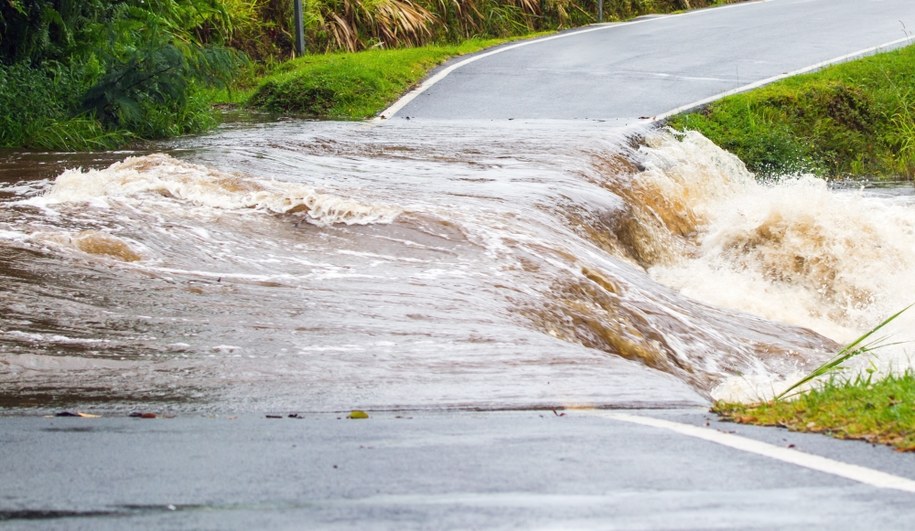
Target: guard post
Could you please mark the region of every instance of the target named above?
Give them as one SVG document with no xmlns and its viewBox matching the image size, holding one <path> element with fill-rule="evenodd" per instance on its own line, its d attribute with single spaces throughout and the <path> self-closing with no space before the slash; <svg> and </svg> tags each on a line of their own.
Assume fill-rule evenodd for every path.
<svg viewBox="0 0 915 531">
<path fill-rule="evenodd" d="M 295 37 L 295 48 L 297 57 L 301 57 L 305 52 L 304 24 L 303 17 L 303 7 L 302 0 L 294 0 Z"/>
</svg>

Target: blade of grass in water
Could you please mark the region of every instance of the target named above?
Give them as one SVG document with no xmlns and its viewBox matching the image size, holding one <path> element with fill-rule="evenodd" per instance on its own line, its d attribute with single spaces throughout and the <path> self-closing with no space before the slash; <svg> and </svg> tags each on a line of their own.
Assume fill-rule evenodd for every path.
<svg viewBox="0 0 915 531">
<path fill-rule="evenodd" d="M 894 320 L 914 305 L 909 305 L 886 319 L 878 325 L 842 349 L 832 358 L 811 372 L 806 376 L 775 397 L 776 401 L 798 394 L 801 391 L 791 392 L 819 377 L 833 372 L 841 368 L 842 364 L 848 360 L 861 354 L 869 352 L 881 347 L 889 346 L 884 343 L 886 337 L 880 338 L 865 344 L 865 341 Z"/>
</svg>

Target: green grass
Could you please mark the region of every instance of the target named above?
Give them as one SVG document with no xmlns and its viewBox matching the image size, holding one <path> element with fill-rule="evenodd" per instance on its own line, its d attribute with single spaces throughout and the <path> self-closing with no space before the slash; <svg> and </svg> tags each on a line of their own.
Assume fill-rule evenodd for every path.
<svg viewBox="0 0 915 531">
<path fill-rule="evenodd" d="M 915 174 L 915 47 L 909 47 L 830 67 L 819 72 L 794 77 L 745 93 L 732 96 L 713 103 L 700 110 L 673 117 L 668 123 L 674 128 L 697 130 L 744 161 L 750 169 L 764 176 L 808 172 L 830 177 L 850 177 L 913 178 Z"/>
<path fill-rule="evenodd" d="M 901 376 L 891 376 L 872 382 L 869 377 L 859 377 L 852 380 L 844 380 L 833 377 L 820 387 L 791 401 L 777 401 L 750 405 L 718 402 L 713 407 L 713 411 L 727 419 L 741 423 L 784 427 L 794 431 L 824 433 L 841 439 L 857 439 L 875 443 L 891 445 L 902 451 L 915 451 L 915 375 L 907 373 Z"/>
<path fill-rule="evenodd" d="M 833 376 L 844 370 L 846 361 L 862 355 L 872 353 L 878 349 L 887 346 L 887 337 L 879 337 L 871 339 L 875 334 L 898 318 L 913 306 L 909 305 L 886 319 L 876 326 L 843 348 L 834 356 L 779 394 L 775 397 L 776 401 L 794 396 L 802 392 L 800 388 L 818 378 L 828 375 Z"/>
<path fill-rule="evenodd" d="M 112 149 L 122 145 L 135 137 L 127 130 L 106 130 L 99 121 L 91 117 L 83 115 L 72 118 L 60 119 L 42 117 L 28 123 L 24 128 L 24 141 L 20 143 L 32 149 L 55 151 L 98 151 Z"/>
<path fill-rule="evenodd" d="M 795 431 L 823 432 L 840 438 L 861 439 L 877 443 L 889 444 L 906 451 L 915 451 L 915 380 L 915 376 L 910 371 L 901 376 L 889 375 L 874 383 L 872 368 L 852 378 L 842 376 L 847 360 L 866 354 L 872 354 L 878 349 L 889 345 L 886 337 L 872 337 L 914 306 L 910 305 L 895 313 L 843 348 L 834 356 L 766 403 L 744 404 L 717 402 L 711 410 L 735 422 L 786 427 Z M 806 392 L 802 388 L 827 375 L 826 381 Z M 796 401 L 783 400 L 798 396 Z"/>
<path fill-rule="evenodd" d="M 487 40 L 470 40 L 457 45 L 436 45 L 411 48 L 316 55 L 310 55 L 282 64 L 271 74 L 262 79 L 258 86 L 250 92 L 238 92 L 234 95 L 223 95 L 227 102 L 246 101 L 249 106 L 265 111 L 321 119 L 354 120 L 370 118 L 383 110 L 426 76 L 429 70 L 455 56 L 472 53 L 505 42 L 509 39 L 491 39 Z"/>
<path fill-rule="evenodd" d="M 105 123 L 94 113 L 83 108 L 81 98 L 97 80 L 98 72 L 90 63 L 63 65 L 52 63 L 36 66 L 21 63 L 14 65 L 0 65 L 0 115 L 0 147 L 33 149 L 55 151 L 87 151 L 115 149 L 137 139 L 164 138 L 205 131 L 217 124 L 206 94 L 193 85 L 186 91 L 185 99 L 173 98 L 159 102 L 140 99 L 136 104 L 136 119 L 116 124 Z"/>
</svg>

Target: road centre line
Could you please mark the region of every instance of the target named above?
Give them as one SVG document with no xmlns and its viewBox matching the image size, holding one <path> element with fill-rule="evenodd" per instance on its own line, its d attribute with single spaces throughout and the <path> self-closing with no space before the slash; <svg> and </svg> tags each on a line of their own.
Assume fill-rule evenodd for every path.
<svg viewBox="0 0 915 531">
<path fill-rule="evenodd" d="M 603 418 L 672 431 L 679 434 L 700 439 L 749 453 L 766 457 L 794 465 L 848 479 L 879 488 L 892 489 L 911 493 L 915 493 L 915 481 L 873 469 L 847 463 L 816 455 L 778 446 L 737 435 L 726 433 L 713 429 L 661 419 L 606 410 L 588 410 L 582 412 Z"/>
<path fill-rule="evenodd" d="M 416 88 L 406 94 L 372 120 L 376 122 L 389 119 L 420 95 L 458 69 L 485 58 L 508 51 L 532 45 L 575 36 L 596 31 L 612 29 L 664 19 L 675 16 L 686 16 L 718 10 L 733 8 L 759 3 L 773 1 L 771 0 L 759 0 L 755 2 L 747 2 L 723 6 L 712 9 L 698 10 L 681 13 L 641 19 L 622 23 L 599 24 L 586 29 L 558 34 L 553 36 L 525 41 L 511 45 L 500 47 L 490 51 L 474 55 L 451 65 L 441 70 L 425 80 Z"/>
</svg>

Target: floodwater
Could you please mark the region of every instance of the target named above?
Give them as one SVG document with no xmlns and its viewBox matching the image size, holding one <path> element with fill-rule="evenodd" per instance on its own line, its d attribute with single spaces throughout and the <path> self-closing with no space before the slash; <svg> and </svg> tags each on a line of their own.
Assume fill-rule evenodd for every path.
<svg viewBox="0 0 915 531">
<path fill-rule="evenodd" d="M 204 412 L 553 407 L 576 405 L 635 407 L 697 404 L 710 397 L 751 398 L 772 392 L 896 310 L 915 300 L 915 203 L 909 189 L 873 192 L 800 177 L 760 185 L 737 160 L 698 135 L 565 123 L 402 123 L 295 122 L 226 127 L 215 134 L 148 146 L 146 151 L 86 155 L 5 153 L 0 167 L 0 407 L 49 409 L 64 406 L 116 411 L 143 408 Z M 913 339 L 911 315 L 893 324 L 894 340 Z M 886 350 L 894 370 L 907 366 L 906 346 Z"/>
</svg>

